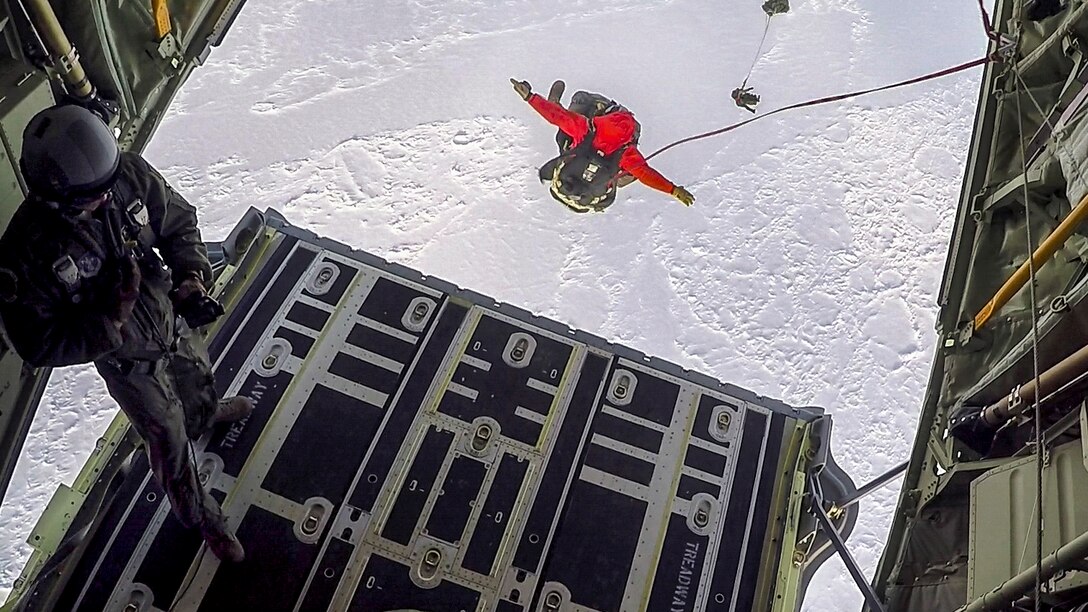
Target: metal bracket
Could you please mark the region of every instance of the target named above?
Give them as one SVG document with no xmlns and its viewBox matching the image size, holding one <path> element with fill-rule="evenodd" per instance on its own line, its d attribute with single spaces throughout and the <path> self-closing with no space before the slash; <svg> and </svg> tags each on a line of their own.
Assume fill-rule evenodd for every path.
<svg viewBox="0 0 1088 612">
<path fill-rule="evenodd" d="M 820 488 L 815 475 L 809 474 L 809 488 L 812 493 L 811 509 L 821 527 L 843 562 L 866 601 L 869 612 L 885 612 L 885 608 L 876 593 L 873 587 L 867 580 L 846 546 L 844 541 L 823 506 L 824 501 L 819 493 Z"/>
<path fill-rule="evenodd" d="M 70 52 L 67 54 L 57 56 L 53 59 L 52 68 L 60 74 L 65 75 L 71 72 L 74 66 L 79 63 L 79 54 L 76 47 L 72 45 Z"/>
<path fill-rule="evenodd" d="M 1022 386 L 1021 384 L 1017 384 L 1010 392 L 1008 396 L 1008 405 L 1007 412 L 1011 415 L 1019 414 L 1021 411 L 1020 409 L 1023 403 L 1024 403 L 1020 393 Z"/>
<path fill-rule="evenodd" d="M 1013 36 L 1003 33 L 997 33 L 997 49 L 993 55 L 1005 62 L 1010 62 L 1015 61 L 1019 42 L 1019 36 Z"/>
<path fill-rule="evenodd" d="M 155 42 L 149 42 L 146 47 L 147 54 L 154 58 L 160 60 L 164 64 L 176 71 L 180 69 L 182 61 L 180 47 L 176 38 L 172 33 L 167 33 L 163 38 Z"/>
<path fill-rule="evenodd" d="M 1063 54 L 1078 63 L 1083 57 L 1083 55 L 1079 38 L 1067 34 L 1061 38 L 1062 53 Z"/>
</svg>

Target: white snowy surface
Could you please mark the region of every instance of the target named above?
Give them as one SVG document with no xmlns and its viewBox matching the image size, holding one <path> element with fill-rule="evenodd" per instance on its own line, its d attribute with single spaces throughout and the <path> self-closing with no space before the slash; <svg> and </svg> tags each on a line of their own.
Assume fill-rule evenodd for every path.
<svg viewBox="0 0 1088 612">
<path fill-rule="evenodd" d="M 508 77 L 527 79 L 541 92 L 557 77 L 575 89 L 599 91 L 630 107 L 643 125 L 641 148 L 646 154 L 674 140 L 748 118 L 727 96 L 747 72 L 765 21 L 757 0 L 634 0 L 285 0 L 247 4 L 227 37 L 180 95 L 147 155 L 199 209 L 206 239 L 222 239 L 248 207 L 277 208 L 294 224 L 507 302 L 792 404 L 825 406 L 834 416 L 836 458 L 859 484 L 906 459 L 930 366 L 935 303 L 977 102 L 979 69 L 901 90 L 775 116 L 724 136 L 686 145 L 655 158 L 653 165 L 697 196 L 693 209 L 637 184 L 624 189 L 616 205 L 604 215 L 575 215 L 552 200 L 536 179 L 536 167 L 554 155 L 554 131 L 512 92 Z M 986 44 L 973 0 L 795 0 L 791 14 L 776 17 L 750 83 L 763 97 L 761 112 L 798 101 L 902 80 L 982 56 Z M 58 482 L 71 482 L 112 416 L 113 407 L 92 369 L 70 368 L 55 372 L 0 513 L 0 588 L 9 587 L 29 555 L 26 537 Z M 899 490 L 893 485 L 865 500 L 849 545 L 869 576 L 876 566 Z M 818 573 L 803 608 L 812 612 L 860 609 L 861 599 L 840 562 L 832 560 Z"/>
</svg>

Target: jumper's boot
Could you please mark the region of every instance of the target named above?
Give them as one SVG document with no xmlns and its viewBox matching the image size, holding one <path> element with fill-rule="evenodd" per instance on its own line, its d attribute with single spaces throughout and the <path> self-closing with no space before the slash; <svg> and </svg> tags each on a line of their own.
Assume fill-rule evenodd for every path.
<svg viewBox="0 0 1088 612">
<path fill-rule="evenodd" d="M 547 97 L 548 100 L 554 103 L 560 103 L 561 98 L 565 90 L 565 83 L 561 80 L 556 80 L 552 84 Z"/>
<path fill-rule="evenodd" d="M 211 425 L 215 425 L 220 423 L 233 422 L 246 418 L 254 411 L 254 403 L 248 398 L 241 396 L 234 396 L 232 397 L 224 398 L 218 401 L 216 411 L 211 420 Z"/>
<path fill-rule="evenodd" d="M 214 521 L 213 525 L 202 526 L 201 532 L 206 544 L 213 554 L 222 561 L 237 563 L 243 561 L 245 557 L 244 549 L 235 535 L 228 530 L 222 521 Z"/>
</svg>

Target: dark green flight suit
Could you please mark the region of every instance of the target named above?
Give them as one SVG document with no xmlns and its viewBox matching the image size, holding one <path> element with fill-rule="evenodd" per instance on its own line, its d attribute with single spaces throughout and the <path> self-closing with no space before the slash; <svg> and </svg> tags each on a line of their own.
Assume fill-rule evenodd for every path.
<svg viewBox="0 0 1088 612">
<path fill-rule="evenodd" d="M 21 205 L 0 241 L 0 268 L 7 268 L 8 286 L 14 277 L 14 290 L 0 297 L 0 316 L 17 353 L 30 365 L 40 367 L 80 364 L 93 361 L 109 390 L 145 442 L 152 469 L 170 499 L 175 514 L 184 525 L 214 531 L 226 530 L 219 504 L 200 486 L 189 444 L 208 428 L 218 400 L 206 350 L 193 339 L 177 336 L 170 290 L 188 275 L 197 275 L 206 283 L 212 277 L 205 244 L 201 240 L 194 208 L 168 185 L 164 178 L 136 153 L 123 153 L 111 204 L 119 212 L 113 217 L 138 237 L 135 251 L 142 277 L 139 295 L 131 317 L 118 332 L 109 315 L 116 310 L 124 262 L 109 239 L 106 205 L 85 219 L 68 215 L 53 204 L 31 198 Z"/>
</svg>

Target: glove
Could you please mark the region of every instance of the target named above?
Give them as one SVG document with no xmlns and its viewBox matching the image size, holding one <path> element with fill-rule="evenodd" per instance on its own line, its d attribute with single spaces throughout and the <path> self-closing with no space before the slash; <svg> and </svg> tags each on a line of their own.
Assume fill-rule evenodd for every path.
<svg viewBox="0 0 1088 612">
<path fill-rule="evenodd" d="M 121 281 L 118 289 L 117 302 L 110 317 L 118 328 L 125 324 L 131 316 L 139 296 L 139 291 L 142 279 L 142 275 L 138 263 L 134 257 L 130 256 L 125 259 L 125 267 L 122 271 Z"/>
<path fill-rule="evenodd" d="M 215 321 L 225 313 L 223 306 L 215 299 L 202 292 L 192 292 L 176 304 L 175 312 L 185 320 L 188 327 L 194 330 Z"/>
<path fill-rule="evenodd" d="M 185 301 L 191 294 L 195 293 L 201 295 L 207 295 L 207 291 L 203 284 L 202 280 L 195 274 L 185 277 L 173 292 L 171 296 L 175 302 Z"/>
<path fill-rule="evenodd" d="M 691 206 L 694 202 L 694 196 L 682 186 L 675 186 L 670 194 L 686 206 Z"/>
<path fill-rule="evenodd" d="M 512 78 L 509 80 L 513 86 L 515 91 L 522 99 L 527 101 L 532 94 L 531 85 L 526 81 L 518 81 Z"/>
</svg>

